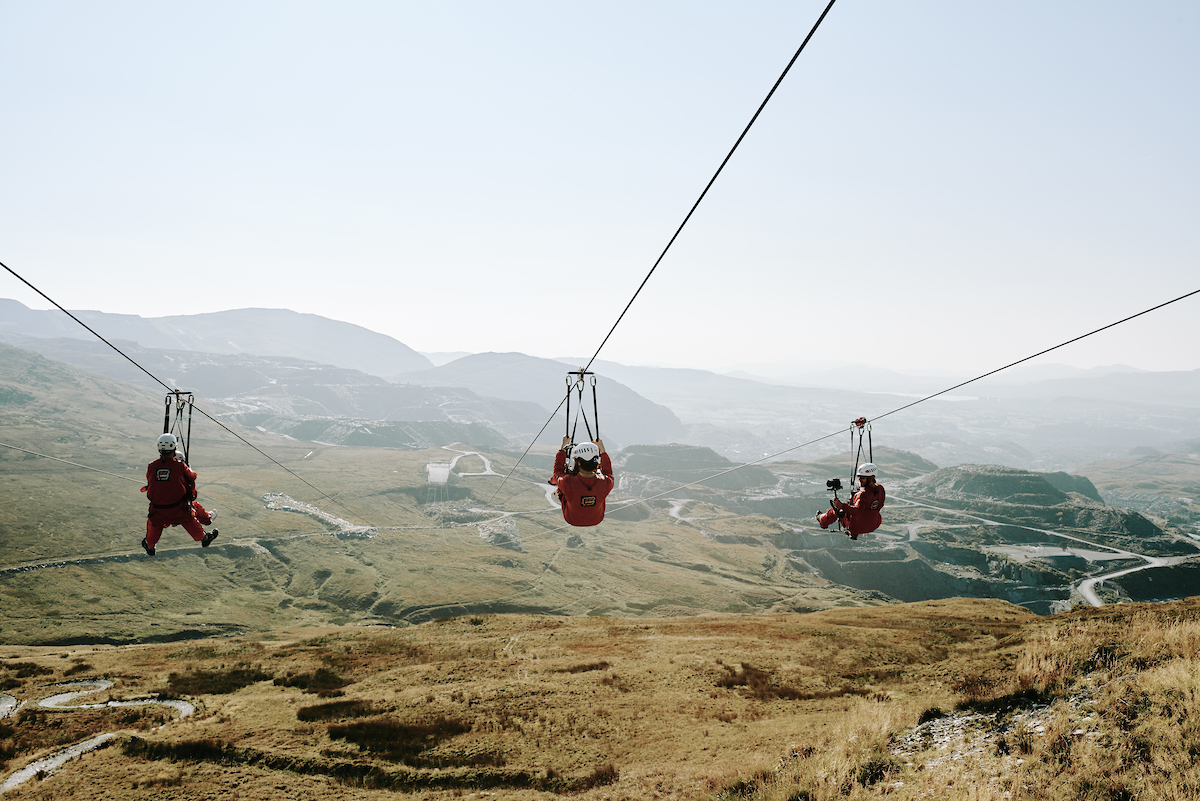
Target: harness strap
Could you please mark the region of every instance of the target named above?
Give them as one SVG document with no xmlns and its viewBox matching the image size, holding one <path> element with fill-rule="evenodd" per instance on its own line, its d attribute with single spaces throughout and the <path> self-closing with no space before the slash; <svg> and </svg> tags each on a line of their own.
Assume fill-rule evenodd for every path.
<svg viewBox="0 0 1200 801">
<path fill-rule="evenodd" d="M 189 501 L 188 494 L 186 494 L 179 500 L 170 504 L 159 504 L 151 502 L 151 507 L 158 509 L 167 509 L 179 507 L 187 501 Z"/>
<path fill-rule="evenodd" d="M 596 392 L 596 379 L 592 375 L 593 401 L 593 418 L 596 423 L 596 434 L 593 438 L 592 429 L 584 409 L 583 395 L 585 384 L 584 375 L 591 375 L 580 370 L 580 372 L 568 374 L 567 415 L 566 421 L 567 425 L 566 434 L 573 443 L 576 439 L 576 435 L 579 419 L 583 419 L 589 440 L 593 440 L 599 437 L 598 418 Z M 577 393 L 577 408 L 573 426 L 570 411 L 570 399 L 572 391 Z M 570 375 L 580 376 L 572 382 Z"/>
<path fill-rule="evenodd" d="M 854 466 L 850 479 L 851 486 L 854 486 L 857 476 L 857 469 L 861 461 L 864 429 L 865 429 L 867 436 L 869 456 L 868 461 L 873 463 L 873 448 L 871 444 L 871 428 L 870 424 L 864 416 L 852 421 L 852 425 L 857 428 L 858 436 L 858 440 Z M 855 445 L 854 440 L 855 430 L 853 427 L 850 432 L 851 434 L 851 447 L 853 450 Z"/>
<path fill-rule="evenodd" d="M 596 379 L 594 375 L 592 378 L 593 400 L 593 411 L 594 417 L 593 417 L 596 427 L 596 439 L 600 439 L 600 432 L 598 418 L 598 409 L 596 385 Z"/>
</svg>

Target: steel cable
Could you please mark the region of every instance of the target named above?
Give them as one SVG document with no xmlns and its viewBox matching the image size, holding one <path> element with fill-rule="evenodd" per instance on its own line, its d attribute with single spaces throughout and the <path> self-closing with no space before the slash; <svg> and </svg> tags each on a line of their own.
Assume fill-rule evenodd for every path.
<svg viewBox="0 0 1200 801">
<path fill-rule="evenodd" d="M 585 372 L 589 369 L 636 299 L 669 251 L 756 121 L 837 0 L 830 0 L 741 133 L 687 213 L 615 322 L 581 372 Z M 562 406 L 562 401 L 538 433 L 493 495 L 489 500 L 489 505 L 504 485 L 509 477 L 527 454 Z"/>
<path fill-rule="evenodd" d="M 8 266 L 0 261 L 0 266 L 99 339 L 160 385 L 170 392 L 176 390 L 164 382 L 124 352 Z M 193 409 L 297 479 L 324 498 L 348 511 L 354 512 L 343 503 L 335 499 L 307 480 L 303 478 L 201 408 L 192 404 Z"/>
</svg>

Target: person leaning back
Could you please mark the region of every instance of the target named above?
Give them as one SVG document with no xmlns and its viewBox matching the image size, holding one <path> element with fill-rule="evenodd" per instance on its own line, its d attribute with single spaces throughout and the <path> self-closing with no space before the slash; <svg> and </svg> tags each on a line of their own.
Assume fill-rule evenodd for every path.
<svg viewBox="0 0 1200 801">
<path fill-rule="evenodd" d="M 821 528 L 825 529 L 836 520 L 840 520 L 844 530 L 852 540 L 856 540 L 859 535 L 875 531 L 882 523 L 880 511 L 886 502 L 886 494 L 883 486 L 877 483 L 877 468 L 872 462 L 861 466 L 857 472 L 859 487 L 847 504 L 835 497 L 831 502 L 831 508 L 823 513 L 817 513 L 817 520 Z"/>
</svg>

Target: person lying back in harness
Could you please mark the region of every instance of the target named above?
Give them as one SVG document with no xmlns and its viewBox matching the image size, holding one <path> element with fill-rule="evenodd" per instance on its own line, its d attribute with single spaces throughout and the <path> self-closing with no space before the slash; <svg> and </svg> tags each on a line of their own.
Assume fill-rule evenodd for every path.
<svg viewBox="0 0 1200 801">
<path fill-rule="evenodd" d="M 600 438 L 594 442 L 584 442 L 571 446 L 569 436 L 564 436 L 561 447 L 556 454 L 553 477 L 547 482 L 557 487 L 563 515 L 568 524 L 579 527 L 595 526 L 603 520 L 605 512 L 605 499 L 614 486 L 611 461 Z M 569 470 L 567 464 L 568 448 L 574 466 Z"/>
<path fill-rule="evenodd" d="M 836 520 L 840 520 L 845 531 L 852 540 L 856 540 L 859 535 L 875 531 L 882 523 L 880 512 L 884 505 L 886 498 L 884 487 L 876 482 L 877 467 L 871 463 L 866 463 L 859 468 L 857 472 L 859 487 L 849 503 L 844 503 L 835 496 L 831 501 L 831 508 L 823 513 L 817 513 L 817 521 L 824 530 Z"/>
<path fill-rule="evenodd" d="M 176 457 L 177 440 L 174 435 L 168 433 L 160 436 L 157 445 L 160 457 L 148 465 L 146 476 L 147 484 L 142 489 L 149 501 L 146 536 L 140 543 L 149 556 L 155 555 L 157 543 L 165 527 L 179 525 L 204 547 L 208 547 L 218 535 L 218 529 L 205 533 L 193 507 L 193 500 L 196 494 L 195 483 L 197 475 L 186 463 Z"/>
</svg>

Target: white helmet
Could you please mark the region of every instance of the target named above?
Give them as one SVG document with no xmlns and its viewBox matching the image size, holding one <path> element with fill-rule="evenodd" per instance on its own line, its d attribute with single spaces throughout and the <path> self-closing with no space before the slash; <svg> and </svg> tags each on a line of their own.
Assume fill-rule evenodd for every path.
<svg viewBox="0 0 1200 801">
<path fill-rule="evenodd" d="M 177 446 L 177 441 L 175 435 L 169 433 L 165 433 L 157 439 L 157 448 L 159 452 L 165 455 L 169 454 L 174 456 Z"/>
<path fill-rule="evenodd" d="M 590 461 L 599 457 L 599 450 L 597 445 L 592 442 L 582 442 L 573 446 L 571 453 L 571 457 L 578 461 Z"/>
<path fill-rule="evenodd" d="M 865 476 L 874 478 L 877 473 L 877 468 L 875 464 L 871 463 L 865 463 L 858 468 L 857 476 L 861 477 Z"/>
</svg>

